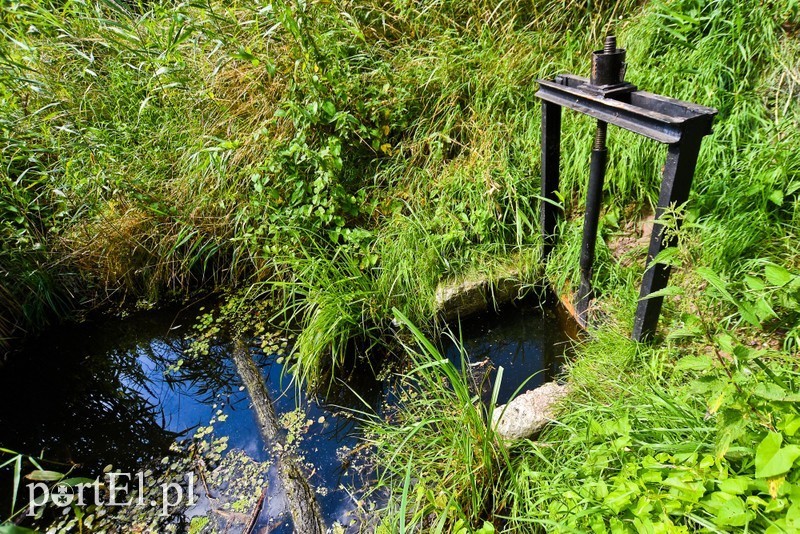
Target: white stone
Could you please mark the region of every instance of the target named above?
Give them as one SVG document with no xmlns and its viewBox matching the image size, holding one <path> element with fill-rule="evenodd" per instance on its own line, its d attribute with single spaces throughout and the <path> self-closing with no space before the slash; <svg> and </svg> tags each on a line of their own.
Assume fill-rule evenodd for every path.
<svg viewBox="0 0 800 534">
<path fill-rule="evenodd" d="M 499 437 L 509 440 L 528 438 L 540 431 L 548 422 L 554 420 L 556 404 L 564 398 L 568 391 L 568 385 L 560 385 L 555 382 L 549 382 L 518 396 L 506 405 L 497 406 L 493 412 L 492 425 Z"/>
</svg>

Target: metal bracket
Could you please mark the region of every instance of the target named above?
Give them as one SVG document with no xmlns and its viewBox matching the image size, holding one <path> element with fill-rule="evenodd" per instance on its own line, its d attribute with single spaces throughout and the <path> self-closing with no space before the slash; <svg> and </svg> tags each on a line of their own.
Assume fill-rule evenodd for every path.
<svg viewBox="0 0 800 534">
<path fill-rule="evenodd" d="M 570 74 L 558 75 L 554 81 L 538 80 L 540 87 L 536 94 L 542 101 L 542 210 L 543 256 L 545 261 L 555 246 L 557 221 L 560 215 L 556 193 L 559 187 L 561 107 L 571 109 L 598 119 L 598 137 L 593 154 L 581 257 L 581 289 L 576 306 L 579 321 L 586 324 L 588 303 L 591 298 L 591 275 L 605 167 L 605 124 L 611 124 L 668 145 L 668 155 L 663 171 L 658 205 L 655 216 L 658 221 L 668 207 L 683 205 L 688 199 L 702 138 L 711 133 L 715 109 L 639 90 L 623 81 L 625 50 L 616 48 L 614 37 L 608 37 L 604 51 L 594 52 L 592 80 Z M 649 297 L 652 293 L 666 288 L 671 268 L 661 264 L 651 265 L 653 259 L 665 248 L 676 245 L 674 237 L 665 237 L 663 225 L 656 223 L 652 230 L 645 272 L 642 283 L 632 336 L 637 341 L 652 339 L 655 333 L 664 297 Z M 602 144 L 599 138 L 602 128 Z"/>
</svg>

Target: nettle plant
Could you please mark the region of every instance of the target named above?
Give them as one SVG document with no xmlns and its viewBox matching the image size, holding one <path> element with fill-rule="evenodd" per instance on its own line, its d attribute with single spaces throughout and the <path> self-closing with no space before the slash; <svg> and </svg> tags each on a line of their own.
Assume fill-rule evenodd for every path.
<svg viewBox="0 0 800 534">
<path fill-rule="evenodd" d="M 680 354 L 672 366 L 672 376 L 643 395 L 636 409 L 627 404 L 622 413 L 612 407 L 589 420 L 586 437 L 587 457 L 577 476 L 586 483 L 565 493 L 549 507 L 552 516 L 566 519 L 564 526 L 586 528 L 599 532 L 687 532 L 698 528 L 714 532 L 738 530 L 776 534 L 800 531 L 800 374 L 795 355 L 800 314 L 800 275 L 767 260 L 757 260 L 741 280 L 730 282 L 692 256 L 693 246 L 678 246 L 654 260 L 682 269 L 693 291 L 693 299 L 667 337 L 667 343 Z M 666 296 L 685 296 L 690 291 L 672 285 L 660 293 Z M 785 334 L 783 346 L 762 342 L 776 339 L 775 333 Z M 586 514 L 569 513 L 586 505 L 594 507 Z"/>
<path fill-rule="evenodd" d="M 689 391 L 705 398 L 707 406 L 705 419 L 717 422 L 715 451 L 706 461 L 709 471 L 698 488 L 699 505 L 712 515 L 717 526 L 749 526 L 755 530 L 764 529 L 768 532 L 797 532 L 800 528 L 800 472 L 795 464 L 800 454 L 800 395 L 798 391 L 798 372 L 785 353 L 745 345 L 726 332 L 711 337 L 713 354 L 686 356 L 677 362 L 676 372 L 700 373 L 689 385 Z"/>
<path fill-rule="evenodd" d="M 388 66 L 370 55 L 352 35 L 353 29 L 324 11 L 324 7 L 301 4 L 276 8 L 275 17 L 286 31 L 294 61 L 287 90 L 274 116 L 276 127 L 290 133 L 279 138 L 269 156 L 250 176 L 255 195 L 252 201 L 256 213 L 268 213 L 267 218 L 256 233 L 271 236 L 266 246 L 275 252 L 286 245 L 287 229 L 303 229 L 302 235 L 318 235 L 337 245 L 346 244 L 365 251 L 372 235 L 366 230 L 380 200 L 369 185 L 384 161 L 394 155 L 397 135 L 407 128 L 403 95 L 390 81 Z"/>
<path fill-rule="evenodd" d="M 789 353 L 796 352 L 800 346 L 800 274 L 793 273 L 784 267 L 766 260 L 756 260 L 750 274 L 744 274 L 741 280 L 734 282 L 727 281 L 719 274 L 707 267 L 698 267 L 694 271 L 707 285 L 711 300 L 726 305 L 729 310 L 736 310 L 726 315 L 726 325 L 734 328 L 742 325 L 748 325 L 759 331 L 775 333 L 784 338 L 783 349 Z M 683 314 L 682 319 L 683 327 L 671 333 L 669 338 L 692 337 L 702 333 L 702 318 L 697 314 Z M 674 288 L 668 288 L 670 294 L 682 294 L 683 292 Z M 721 310 L 719 315 L 725 317 L 725 311 Z"/>
<path fill-rule="evenodd" d="M 741 530 L 774 534 L 800 531 L 800 433 L 800 400 L 798 372 L 785 353 L 744 345 L 727 333 L 711 334 L 706 353 L 700 350 L 677 359 L 665 389 L 639 392 L 636 408 L 629 404 L 600 410 L 589 419 L 584 437 L 585 456 L 574 476 L 581 481 L 548 505 L 550 514 L 567 531 L 577 528 L 601 532 L 626 532 L 681 533 L 699 529 L 717 532 Z"/>
<path fill-rule="evenodd" d="M 793 273 L 784 267 L 767 261 L 761 261 L 756 264 L 756 271 L 751 275 L 745 275 L 740 293 L 743 297 L 737 303 L 742 317 L 753 326 L 787 331 L 784 338 L 784 349 L 789 352 L 797 352 L 800 348 L 800 274 Z"/>
<path fill-rule="evenodd" d="M 692 337 L 705 342 L 706 351 L 682 357 L 675 365 L 678 383 L 689 380 L 688 393 L 704 400 L 706 407 L 704 422 L 716 422 L 714 450 L 706 454 L 695 454 L 683 476 L 689 484 L 678 491 L 691 503 L 709 514 L 706 523 L 722 527 L 740 527 L 772 533 L 800 531 L 800 471 L 796 464 L 800 454 L 800 398 L 797 366 L 789 352 L 776 350 L 752 340 L 743 341 L 699 313 L 683 315 L 683 328 L 672 333 L 671 338 Z M 732 286 L 708 268 L 699 268 L 695 270 L 708 284 L 705 294 L 712 310 L 714 302 L 734 305 L 741 322 L 760 328 L 773 328 L 777 325 L 790 325 L 790 332 L 797 332 L 797 294 L 800 278 L 781 266 L 765 262 L 763 276 L 745 276 L 744 298 L 734 298 Z M 790 334 L 786 339 L 785 348 L 797 345 Z"/>
</svg>

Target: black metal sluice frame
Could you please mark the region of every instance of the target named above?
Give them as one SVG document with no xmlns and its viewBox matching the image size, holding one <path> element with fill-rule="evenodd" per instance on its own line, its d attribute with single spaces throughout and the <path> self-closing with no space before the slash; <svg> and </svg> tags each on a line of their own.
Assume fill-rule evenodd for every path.
<svg viewBox="0 0 800 534">
<path fill-rule="evenodd" d="M 569 74 L 557 76 L 554 81 L 538 80 L 540 88 L 536 94 L 542 101 L 542 203 L 541 218 L 544 241 L 543 256 L 545 261 L 555 246 L 557 224 L 561 209 L 558 204 L 561 117 L 562 106 L 596 118 L 600 129 L 600 123 L 611 124 L 668 145 L 668 150 L 655 217 L 657 222 L 669 206 L 679 206 L 687 202 L 703 136 L 711 133 L 712 122 L 717 110 L 638 90 L 622 80 L 624 73 L 624 50 L 615 48 L 615 41 L 610 37 L 606 43 L 606 53 L 598 50 L 593 57 L 593 81 L 608 79 L 596 73 L 595 68 L 603 68 L 600 59 L 605 60 L 609 50 L 621 58 L 615 67 L 619 72 L 616 84 L 594 85 L 589 79 Z M 588 303 L 591 298 L 591 273 L 605 167 L 605 143 L 603 138 L 602 154 L 593 154 L 581 257 L 581 286 L 576 305 L 579 321 L 585 322 Z M 669 265 L 655 264 L 646 269 L 643 277 L 632 337 L 638 341 L 653 339 L 663 302 L 660 296 L 648 298 L 651 294 L 666 287 L 670 273 Z M 664 226 L 656 222 L 652 230 L 646 265 L 650 265 L 659 252 L 676 244 L 674 236 L 664 236 Z"/>
</svg>

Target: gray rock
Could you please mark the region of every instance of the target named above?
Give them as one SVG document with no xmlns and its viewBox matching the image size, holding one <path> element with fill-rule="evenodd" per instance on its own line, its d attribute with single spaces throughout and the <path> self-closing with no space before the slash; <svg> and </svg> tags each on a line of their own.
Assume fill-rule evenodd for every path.
<svg viewBox="0 0 800 534">
<path fill-rule="evenodd" d="M 447 320 L 463 317 L 486 310 L 493 304 L 498 305 L 520 297 L 523 290 L 523 285 L 517 277 L 513 275 L 493 280 L 486 278 L 471 278 L 458 282 L 451 281 L 440 284 L 436 291 L 436 307 L 440 314 Z"/>
<path fill-rule="evenodd" d="M 506 405 L 497 406 L 493 413 L 492 425 L 498 435 L 503 439 L 510 440 L 528 438 L 539 432 L 546 424 L 554 418 L 556 404 L 564 398 L 568 391 L 568 385 L 560 385 L 555 382 L 549 382 L 518 396 Z"/>
</svg>

